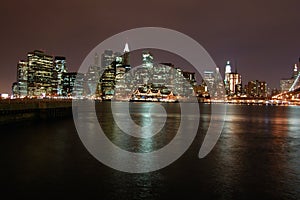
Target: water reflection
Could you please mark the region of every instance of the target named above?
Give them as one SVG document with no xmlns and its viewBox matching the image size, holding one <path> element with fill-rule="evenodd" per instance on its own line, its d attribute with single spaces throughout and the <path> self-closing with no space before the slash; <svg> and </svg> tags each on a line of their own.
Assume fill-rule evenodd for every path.
<svg viewBox="0 0 300 200">
<path fill-rule="evenodd" d="M 190 198 L 233 199 L 300 199 L 300 107 L 277 107 L 229 105 L 227 109 L 227 116 L 222 135 L 212 152 L 203 159 L 198 159 L 197 155 L 210 118 L 209 111 L 209 106 L 201 105 L 201 121 L 197 138 L 189 150 L 179 159 L 170 166 L 155 172 L 138 174 L 130 174 L 117 171 L 103 165 L 91 156 L 83 146 L 74 127 L 72 119 L 67 119 L 59 121 L 51 121 L 21 125 L 14 124 L 3 127 L 0 137 L 0 152 L 2 171 L 0 175 L 2 192 L 10 195 L 32 193 L 39 191 L 50 194 L 63 192 L 71 196 L 76 196 L 78 191 L 87 194 L 97 195 L 102 199 L 145 199 Z M 170 104 L 166 106 L 168 113 L 166 124 L 160 133 L 151 138 L 136 138 L 122 132 L 115 123 L 109 106 L 102 102 L 101 107 L 97 107 L 97 118 L 108 138 L 122 149 L 135 152 L 150 152 L 163 147 L 172 140 L 180 124 L 180 110 L 177 104 Z M 147 115 L 142 114 L 146 112 L 141 105 L 135 104 L 131 109 L 131 117 L 137 123 L 147 123 Z M 86 112 L 79 116 L 88 122 L 93 116 Z M 121 155 L 112 153 L 110 159 L 122 159 Z M 95 124 L 89 123 L 88 129 L 95 130 Z"/>
<path fill-rule="evenodd" d="M 223 133 L 216 150 L 218 157 L 217 159 L 221 167 L 217 169 L 218 182 L 224 185 L 224 192 L 228 194 L 227 198 L 238 194 L 249 193 L 256 198 L 272 197 L 277 198 L 286 198 L 290 196 L 296 188 L 292 188 L 291 185 L 295 186 L 295 177 L 291 179 L 290 151 L 295 147 L 291 146 L 290 135 L 298 131 L 299 125 L 295 125 L 295 119 L 299 118 L 300 113 L 288 107 L 265 107 L 241 106 L 233 105 L 228 107 L 228 114 Z M 292 169 L 297 169 L 296 174 L 300 174 L 299 167 L 292 166 Z M 276 187 L 277 192 L 273 191 Z"/>
</svg>

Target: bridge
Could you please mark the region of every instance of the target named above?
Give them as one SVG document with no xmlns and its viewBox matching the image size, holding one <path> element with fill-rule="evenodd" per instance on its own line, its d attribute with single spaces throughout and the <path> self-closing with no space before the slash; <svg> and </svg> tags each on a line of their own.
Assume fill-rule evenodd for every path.
<svg viewBox="0 0 300 200">
<path fill-rule="evenodd" d="M 275 103 L 281 104 L 285 104 L 300 105 L 300 72 L 295 79 L 292 85 L 288 91 L 272 96 L 272 100 L 271 101 Z"/>
</svg>

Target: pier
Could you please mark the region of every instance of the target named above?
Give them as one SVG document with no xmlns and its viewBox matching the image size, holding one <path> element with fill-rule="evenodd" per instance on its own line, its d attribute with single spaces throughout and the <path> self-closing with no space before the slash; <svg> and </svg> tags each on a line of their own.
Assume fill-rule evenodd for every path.
<svg viewBox="0 0 300 200">
<path fill-rule="evenodd" d="M 20 121 L 38 119 L 45 119 L 58 118 L 72 115 L 72 99 L 2 99 L 0 102 L 0 124 L 11 123 L 16 121 Z"/>
</svg>

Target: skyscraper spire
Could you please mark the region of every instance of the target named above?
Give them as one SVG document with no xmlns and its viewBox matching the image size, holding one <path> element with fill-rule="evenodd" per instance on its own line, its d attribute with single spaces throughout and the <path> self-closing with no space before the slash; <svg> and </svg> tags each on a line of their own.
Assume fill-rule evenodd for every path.
<svg viewBox="0 0 300 200">
<path fill-rule="evenodd" d="M 226 75 L 227 73 L 231 73 L 231 68 L 230 61 L 228 61 L 226 62 L 225 71 Z"/>
<path fill-rule="evenodd" d="M 298 66 L 299 65 L 295 64 L 293 70 L 293 76 L 295 79 L 298 75 Z"/>
<path fill-rule="evenodd" d="M 124 53 L 128 53 L 130 50 L 129 51 L 129 46 L 127 42 L 126 42 L 124 50 Z"/>
</svg>

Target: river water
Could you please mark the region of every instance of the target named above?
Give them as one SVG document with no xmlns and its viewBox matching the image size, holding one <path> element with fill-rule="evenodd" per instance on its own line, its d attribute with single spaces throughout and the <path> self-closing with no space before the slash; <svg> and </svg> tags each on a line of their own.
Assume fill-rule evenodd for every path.
<svg viewBox="0 0 300 200">
<path fill-rule="evenodd" d="M 203 159 L 198 158 L 199 150 L 209 124 L 210 114 L 210 104 L 205 104 L 199 105 L 201 113 L 200 125 L 197 136 L 191 146 L 180 158 L 170 165 L 157 171 L 147 173 L 135 174 L 121 172 L 110 168 L 96 160 L 86 149 L 79 138 L 72 118 L 43 121 L 22 122 L 1 126 L 0 145 L 1 170 L 0 175 L 0 190 L 3 195 L 20 196 L 36 196 L 43 197 L 65 195 L 69 197 L 94 196 L 99 199 L 224 199 L 300 199 L 300 107 L 280 106 L 227 105 L 227 115 L 221 136 L 213 150 Z M 160 134 L 156 135 L 154 140 L 142 140 L 120 133 L 111 113 L 109 102 L 103 102 L 98 105 L 97 112 L 99 123 L 110 140 L 125 150 L 136 152 L 149 152 L 161 148 L 172 140 L 178 128 L 180 120 L 179 104 L 163 104 L 170 115 Z M 151 119 L 143 114 L 151 103 L 131 103 L 131 115 L 137 124 L 142 125 Z"/>
</svg>

